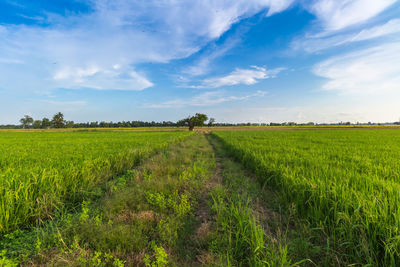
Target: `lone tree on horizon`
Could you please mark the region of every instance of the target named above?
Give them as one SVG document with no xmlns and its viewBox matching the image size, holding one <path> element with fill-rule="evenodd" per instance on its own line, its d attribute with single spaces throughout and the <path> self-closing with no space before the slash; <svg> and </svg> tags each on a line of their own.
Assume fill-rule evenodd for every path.
<svg viewBox="0 0 400 267">
<path fill-rule="evenodd" d="M 199 113 L 197 113 L 193 116 L 190 116 L 177 122 L 177 125 L 180 126 L 188 126 L 190 131 L 193 131 L 194 127 L 197 126 L 203 126 L 205 125 L 205 121 L 209 120 L 208 119 L 207 115 Z"/>
</svg>

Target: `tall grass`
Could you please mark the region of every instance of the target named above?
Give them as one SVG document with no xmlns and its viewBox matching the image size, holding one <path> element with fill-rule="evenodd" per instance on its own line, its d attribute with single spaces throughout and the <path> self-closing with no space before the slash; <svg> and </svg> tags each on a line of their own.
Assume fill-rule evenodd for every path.
<svg viewBox="0 0 400 267">
<path fill-rule="evenodd" d="M 326 131 L 217 132 L 213 133 L 220 138 L 233 156 L 256 173 L 262 183 L 266 183 L 276 188 L 280 193 L 283 203 L 294 203 L 299 214 L 327 235 L 327 241 L 340 255 L 342 261 L 349 263 L 395 266 L 400 265 L 400 163 L 399 159 L 400 153 L 400 131 L 388 130 L 336 130 Z"/>
<path fill-rule="evenodd" d="M 47 218 L 51 218 L 55 211 L 76 205 L 85 198 L 96 194 L 96 186 L 134 166 L 142 159 L 151 153 L 183 138 L 190 133 L 183 132 L 62 132 L 0 132 L 0 235 L 27 224 L 40 221 Z"/>
</svg>

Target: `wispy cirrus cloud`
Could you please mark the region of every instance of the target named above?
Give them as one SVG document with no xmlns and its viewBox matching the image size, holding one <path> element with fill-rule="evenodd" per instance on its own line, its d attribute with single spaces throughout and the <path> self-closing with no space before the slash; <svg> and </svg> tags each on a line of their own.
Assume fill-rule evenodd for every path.
<svg viewBox="0 0 400 267">
<path fill-rule="evenodd" d="M 397 33 L 400 33 L 400 19 L 393 19 L 387 22 L 387 23 L 370 28 L 368 28 L 364 29 L 354 36 L 353 35 L 350 41 L 354 42 L 357 41 L 367 40 L 380 37 Z"/>
<path fill-rule="evenodd" d="M 225 76 L 216 77 L 205 79 L 200 85 L 192 86 L 192 88 L 216 88 L 226 86 L 231 86 L 240 84 L 251 85 L 255 84 L 260 80 L 277 77 L 275 76 L 279 73 L 286 68 L 279 68 L 268 70 L 264 67 L 254 66 L 250 66 L 252 67 L 248 69 L 244 69 L 238 68 L 233 71 L 229 74 Z"/>
<path fill-rule="evenodd" d="M 314 69 L 314 73 L 319 76 L 323 77 L 327 79 L 323 86 L 323 90 L 330 90 L 337 91 L 344 94 L 379 94 L 394 93 L 398 96 L 400 92 L 400 42 L 385 44 L 362 50 L 353 52 L 343 55 L 335 56 L 316 65 Z"/>
<path fill-rule="evenodd" d="M 308 9 L 321 21 L 326 31 L 335 31 L 367 21 L 380 13 L 396 2 L 398 0 L 346 0 L 342 1 L 332 0 L 315 0 L 308 4 Z"/>
<path fill-rule="evenodd" d="M 351 43 L 369 40 L 381 37 L 392 36 L 400 33 L 400 19 L 392 19 L 387 22 L 383 24 L 372 27 L 359 30 L 352 33 L 346 33 L 324 36 L 303 36 L 297 39 L 292 42 L 292 46 L 295 50 L 301 49 L 310 53 L 312 53 L 339 46 Z"/>
<path fill-rule="evenodd" d="M 230 50 L 236 46 L 240 41 L 238 37 L 232 37 L 227 39 L 224 43 L 218 46 L 216 44 L 212 44 L 194 63 L 187 67 L 182 71 L 183 74 L 187 74 L 191 76 L 199 76 L 204 75 L 208 73 L 210 69 L 210 65 L 217 59 L 223 56 Z"/>
<path fill-rule="evenodd" d="M 296 50 L 303 50 L 309 53 L 313 53 L 340 46 L 356 42 L 364 41 L 386 36 L 395 35 L 400 32 L 400 20 L 396 17 L 387 18 L 386 22 L 379 25 L 371 23 L 379 14 L 388 9 L 399 0 L 384 0 L 380 1 L 370 0 L 347 0 L 343 1 L 327 0 L 313 0 L 304 4 L 307 10 L 316 16 L 314 23 L 305 34 L 299 36 L 293 40 L 291 47 Z"/>
<path fill-rule="evenodd" d="M 206 106 L 210 106 L 233 101 L 245 101 L 255 97 L 260 97 L 265 96 L 266 92 L 260 90 L 253 93 L 242 95 L 235 96 L 231 95 L 227 95 L 224 91 L 216 91 L 206 92 L 196 95 L 192 98 L 184 99 L 180 98 L 163 102 L 164 103 L 150 105 L 146 105 L 146 107 L 155 108 L 178 108 L 188 106 L 200 106 L 198 107 Z"/>
</svg>

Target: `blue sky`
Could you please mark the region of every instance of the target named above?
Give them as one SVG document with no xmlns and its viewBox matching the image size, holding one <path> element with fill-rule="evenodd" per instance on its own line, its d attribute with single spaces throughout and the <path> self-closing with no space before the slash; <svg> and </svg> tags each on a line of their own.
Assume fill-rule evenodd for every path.
<svg viewBox="0 0 400 267">
<path fill-rule="evenodd" d="M 0 0 L 0 124 L 16 123 L 25 113 L 39 120 L 61 110 L 67 119 L 81 122 L 90 121 L 108 121 L 139 120 L 151 121 L 176 120 L 198 112 L 206 113 L 220 122 L 278 122 L 289 121 L 302 122 L 373 121 L 377 122 L 398 121 L 400 116 L 400 3 L 395 0 L 241 0 L 232 1 L 212 0 L 143 0 Z"/>
</svg>

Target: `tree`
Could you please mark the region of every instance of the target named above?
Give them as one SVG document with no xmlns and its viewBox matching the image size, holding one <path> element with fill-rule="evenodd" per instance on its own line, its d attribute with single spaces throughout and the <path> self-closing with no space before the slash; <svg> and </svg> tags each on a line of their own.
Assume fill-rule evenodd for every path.
<svg viewBox="0 0 400 267">
<path fill-rule="evenodd" d="M 41 127 L 42 129 L 46 129 L 50 127 L 52 124 L 52 122 L 47 118 L 43 118 L 41 122 Z"/>
<path fill-rule="evenodd" d="M 24 116 L 24 117 L 20 119 L 20 122 L 23 128 L 29 127 L 33 122 L 33 118 L 27 115 Z"/>
<path fill-rule="evenodd" d="M 177 122 L 177 125 L 180 126 L 188 126 L 190 131 L 193 131 L 194 127 L 197 126 L 204 126 L 205 120 L 206 122 L 208 118 L 207 115 L 199 113 L 196 113 L 195 116 L 190 116 Z"/>
<path fill-rule="evenodd" d="M 74 124 L 75 126 L 74 121 L 66 121 L 65 124 L 66 128 L 74 128 Z"/>
<path fill-rule="evenodd" d="M 209 127 L 213 126 L 215 122 L 215 119 L 214 118 L 210 118 L 208 124 Z"/>
<path fill-rule="evenodd" d="M 35 120 L 32 125 L 34 129 L 38 129 L 42 127 L 41 126 L 42 121 L 40 120 Z"/>
<path fill-rule="evenodd" d="M 60 112 L 59 112 L 53 116 L 52 123 L 55 129 L 56 128 L 63 128 L 65 126 L 64 115 Z"/>
</svg>

